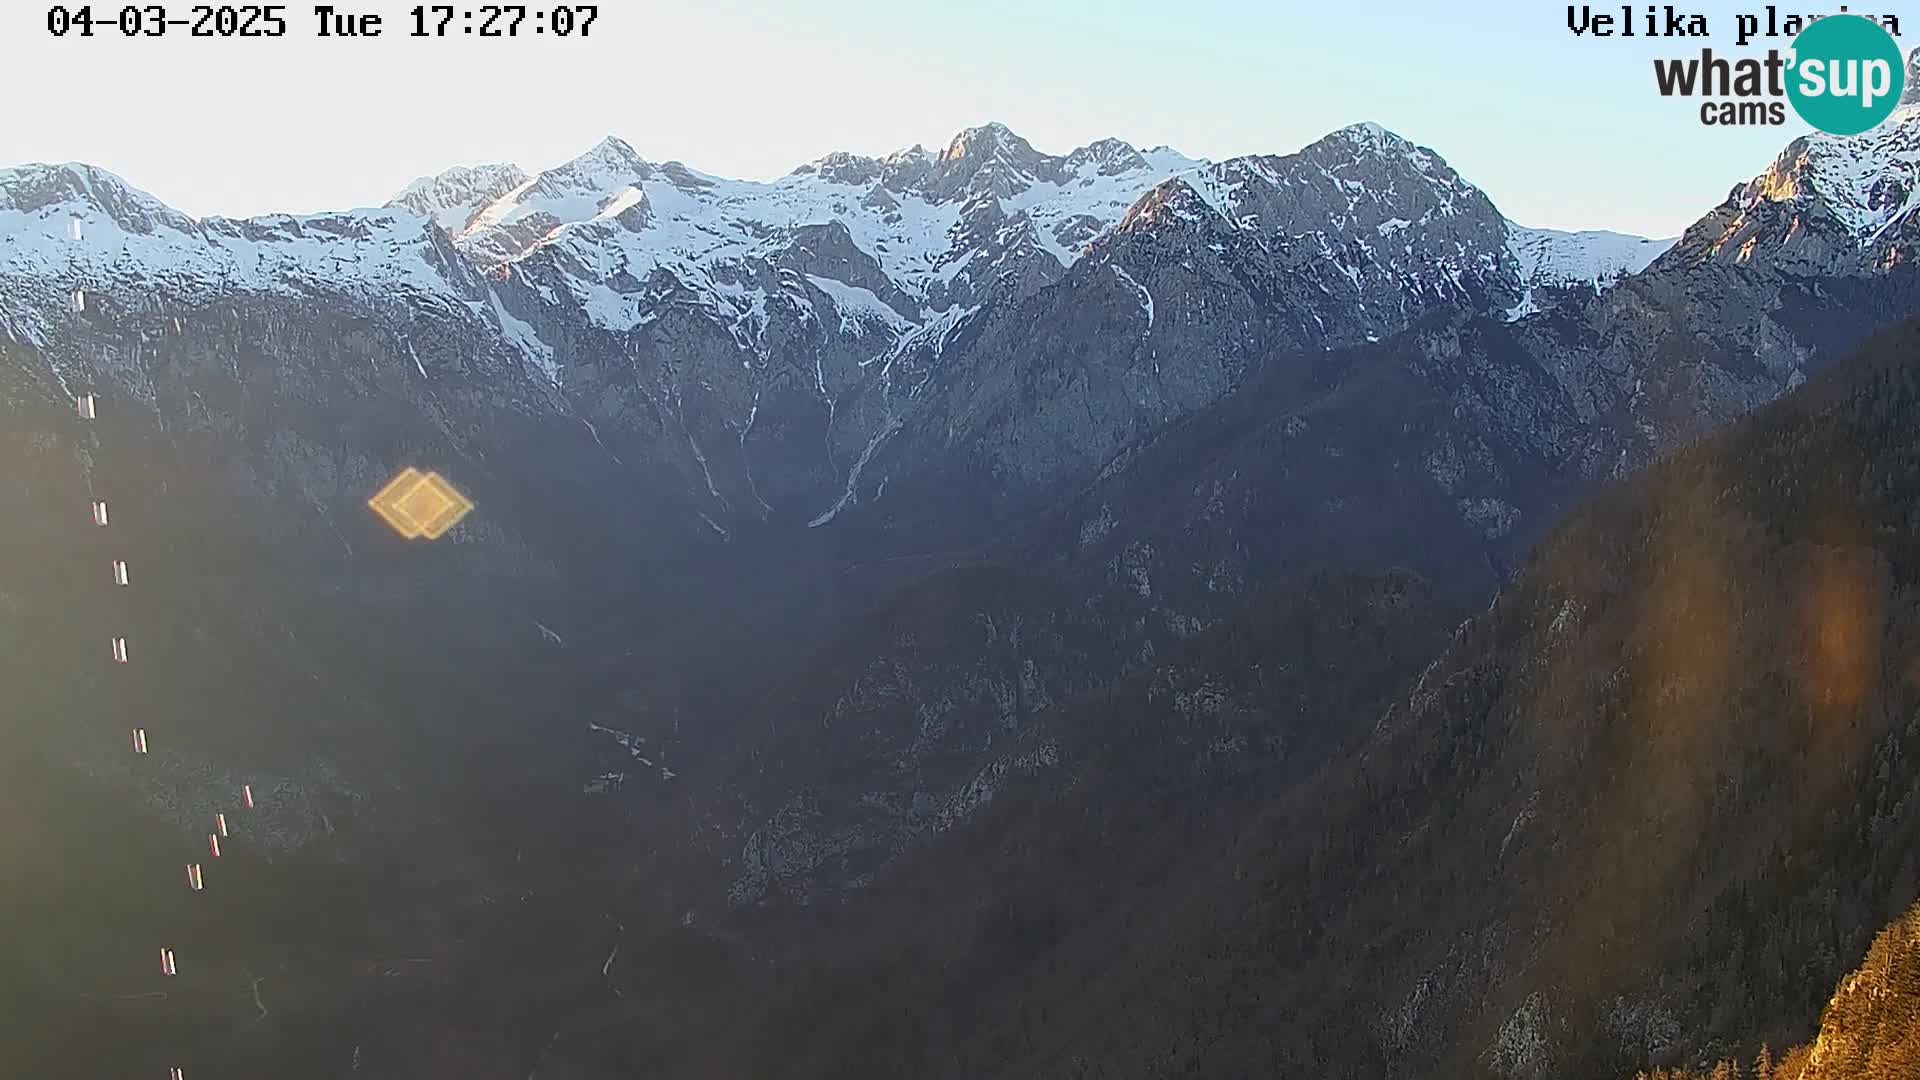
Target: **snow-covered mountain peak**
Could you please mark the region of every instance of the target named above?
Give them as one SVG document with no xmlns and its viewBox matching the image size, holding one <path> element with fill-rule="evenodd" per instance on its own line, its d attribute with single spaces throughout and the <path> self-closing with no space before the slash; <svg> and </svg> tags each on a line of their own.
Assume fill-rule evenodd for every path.
<svg viewBox="0 0 1920 1080">
<path fill-rule="evenodd" d="M 477 212 L 531 179 L 525 171 L 512 163 L 453 167 L 435 175 L 418 178 L 388 204 L 432 218 L 445 231 L 457 235 L 467 226 Z"/>
<path fill-rule="evenodd" d="M 1148 166 L 1148 159 L 1130 144 L 1115 138 L 1105 138 L 1089 144 L 1074 151 L 1067 156 L 1065 164 L 1069 171 L 1078 173 L 1090 167 L 1100 176 L 1115 175 L 1131 170 Z"/>
<path fill-rule="evenodd" d="M 676 160 L 664 163 L 653 167 L 655 174 L 678 188 L 693 190 L 712 188 L 729 183 L 725 178 L 702 172 Z"/>
<path fill-rule="evenodd" d="M 1799 275 L 1870 275 L 1920 257 L 1920 103 L 1910 97 L 1883 124 L 1853 137 L 1816 133 L 1793 139 L 1762 174 L 1733 187 L 1725 201 L 1695 223 L 1661 262 L 1685 266 L 1719 262 Z"/>
<path fill-rule="evenodd" d="M 1291 154 L 1244 156 L 1197 168 L 1177 179 L 1233 228 L 1263 234 L 1283 241 L 1356 229 L 1368 237 L 1418 226 L 1419 232 L 1437 220 L 1464 215 L 1499 219 L 1485 195 L 1457 175 L 1441 158 L 1374 123 L 1343 127 Z M 1192 200 L 1179 190 L 1156 192 L 1150 213 L 1129 214 L 1130 227 L 1171 216 L 1190 217 Z"/>
<path fill-rule="evenodd" d="M 647 170 L 649 165 L 628 142 L 614 135 L 608 135 L 590 149 L 560 168 L 582 176 L 598 174 L 613 176 L 637 174 Z"/>
<path fill-rule="evenodd" d="M 1520 227 L 1506 220 L 1484 193 L 1457 174 L 1439 155 L 1371 122 L 1345 126 L 1286 156 L 1246 156 L 1195 169 L 1163 181 L 1128 210 L 1118 232 L 1201 229 L 1214 233 L 1200 241 L 1216 252 L 1235 250 L 1254 262 L 1273 260 L 1278 273 L 1326 277 L 1324 292 L 1352 294 L 1367 312 L 1418 310 L 1435 296 L 1455 298 L 1517 318 L 1575 293 L 1599 291 L 1646 267 L 1672 243 L 1606 232 L 1573 233 Z M 1394 319 L 1385 319 L 1380 329 L 1392 330 Z"/>
<path fill-rule="evenodd" d="M 939 157 L 944 165 L 970 158 L 1001 156 L 1032 160 L 1042 157 L 1025 139 L 1017 135 L 1006 124 L 996 121 L 965 129 L 954 136 Z"/>
<path fill-rule="evenodd" d="M 829 182 L 851 185 L 857 185 L 869 183 L 881 177 L 894 159 L 882 160 L 846 152 L 834 152 L 797 167 L 790 175 L 816 175 Z"/>
<path fill-rule="evenodd" d="M 1641 265 L 1642 242 L 1627 237 L 1566 239 L 1540 231 L 1512 231 L 1487 200 L 1435 155 L 1371 123 L 1345 127 L 1290 155 L 1247 157 L 1210 165 L 1163 147 L 1144 152 L 1117 138 L 1100 139 L 1060 157 L 1041 152 L 1002 124 L 984 124 L 956 134 L 937 154 L 918 147 L 881 157 L 832 153 L 769 183 L 711 177 L 679 162 L 650 163 L 619 138 L 607 138 L 572 160 L 533 175 L 511 165 L 462 167 L 417 180 L 381 211 L 196 222 L 104 174 L 78 167 L 39 166 L 0 174 L 0 208 L 40 215 L 3 235 L 37 235 L 33 258 L 0 267 L 0 273 L 49 267 L 81 250 L 58 243 L 68 216 L 108 216 L 101 206 L 117 207 L 121 222 L 98 238 L 101 259 L 126 247 L 123 236 L 164 231 L 165 242 L 137 247 L 133 277 L 169 274 L 179 265 L 213 286 L 309 293 L 429 290 L 485 306 L 496 287 L 519 319 L 576 318 L 617 333 L 637 330 L 674 311 L 696 313 L 721 325 L 747 353 L 766 359 L 771 342 L 839 325 L 864 349 L 883 349 L 950 313 L 1045 288 L 1118 224 L 1141 229 L 1166 216 L 1211 219 L 1220 239 L 1244 235 L 1276 275 L 1306 274 L 1322 290 L 1380 310 L 1370 328 L 1390 330 L 1401 312 L 1442 297 L 1488 298 L 1505 309 L 1531 285 L 1606 284 Z M 512 287 L 488 285 L 473 267 L 516 281 Z M 77 199 L 78 212 L 45 208 Z"/>
<path fill-rule="evenodd" d="M 1732 201 L 1747 214 L 1766 204 L 1779 204 L 1795 214 L 1813 213 L 1831 216 L 1857 243 L 1872 244 L 1920 203 L 1920 104 L 1905 104 L 1879 127 L 1855 136 L 1813 134 L 1794 140 L 1764 173 L 1734 190 Z"/>
<path fill-rule="evenodd" d="M 1063 161 L 1041 153 L 1003 124 L 995 122 L 967 129 L 956 135 L 936 160 L 930 193 L 941 199 L 966 199 L 983 193 L 1004 199 L 1018 195 L 1040 182 L 1057 179 Z"/>
<path fill-rule="evenodd" d="M 1220 187 L 1213 171 L 1218 165 L 1203 170 L 1169 177 L 1142 194 L 1124 213 L 1115 229 L 1115 233 L 1127 233 L 1180 222 L 1192 223 L 1208 216 L 1217 216 L 1231 223 L 1230 211 L 1216 198 Z M 1215 194 L 1202 194 L 1203 185 Z"/>
<path fill-rule="evenodd" d="M 580 156 L 528 179 L 477 212 L 458 239 L 464 252 L 488 268 L 514 259 L 557 235 L 561 230 L 599 218 L 619 215 L 637 202 L 644 182 L 661 176 L 663 171 L 643 159 L 623 140 L 610 135 Z M 667 180 L 674 187 L 700 183 L 702 178 L 680 165 Z"/>
<path fill-rule="evenodd" d="M 759 282 L 806 229 L 831 224 L 846 233 L 850 262 L 830 271 L 805 273 L 865 289 L 916 315 L 976 303 L 986 290 L 1024 289 L 1052 279 L 1156 180 L 1200 164 L 1164 148 L 1145 156 L 1119 140 L 1102 140 L 1062 158 L 1044 154 L 1000 123 L 963 130 L 937 155 L 918 146 L 880 158 L 841 152 L 819 158 L 772 182 L 739 181 L 704 175 L 679 164 L 651 165 L 612 140 L 567 164 L 530 179 L 477 213 L 456 242 L 469 257 L 488 269 L 551 251 L 554 264 L 538 274 L 548 287 L 572 289 L 598 324 L 619 330 L 643 324 L 657 299 L 683 288 L 723 322 L 762 317 L 769 295 Z M 882 280 L 868 280 L 856 264 L 875 268 Z"/>
<path fill-rule="evenodd" d="M 116 229 L 147 236 L 162 230 L 184 231 L 194 229 L 195 221 L 105 169 L 79 163 L 36 163 L 0 170 L 0 213 L 12 213 L 44 220 L 73 217 L 112 224 Z"/>
<path fill-rule="evenodd" d="M 884 164 L 895 167 L 931 164 L 934 155 L 921 144 L 916 144 L 909 148 L 897 151 L 881 159 Z"/>
<path fill-rule="evenodd" d="M 654 175 L 655 167 L 640 156 L 627 142 L 609 135 L 586 152 L 564 164 L 545 171 L 533 178 L 527 190 L 537 196 L 551 198 L 595 195 L 611 196 Z"/>
<path fill-rule="evenodd" d="M 1331 133 L 1328 137 L 1343 139 L 1356 145 L 1377 149 L 1408 147 L 1412 145 L 1409 141 L 1376 122 L 1364 121 L 1344 126 Z"/>
<path fill-rule="evenodd" d="M 884 189 L 885 197 L 869 191 L 869 200 L 885 207 L 901 196 L 915 196 L 930 203 L 968 203 L 982 196 L 1009 202 L 1009 209 L 1018 212 L 1027 202 L 1046 201 L 1067 185 L 1092 186 L 1101 178 L 1119 178 L 1129 183 L 1145 173 L 1158 173 L 1154 180 L 1201 164 L 1165 146 L 1145 154 L 1120 139 L 1101 139 L 1059 157 L 1038 150 L 1003 123 L 991 122 L 959 131 L 938 154 L 918 145 L 878 158 L 838 151 L 800 166 L 789 175 L 814 176 L 833 183 Z M 1120 216 L 1116 210 L 1107 223 Z"/>
<path fill-rule="evenodd" d="M 1858 236 L 1870 235 L 1902 210 L 1903 193 L 1910 191 L 1916 163 L 1920 161 L 1920 48 L 1911 53 L 1901 106 L 1881 125 L 1853 137 L 1816 133 L 1793 140 L 1763 173 L 1749 182 L 1735 187 L 1730 198 L 1749 207 L 1768 202 L 1793 204 L 1798 210 L 1823 206 Z"/>
<path fill-rule="evenodd" d="M 1459 188 L 1470 188 L 1438 154 L 1374 122 L 1362 122 L 1340 128 L 1306 147 L 1299 153 L 1330 165 L 1378 161 L 1387 162 L 1396 167 L 1403 166 Z"/>
<path fill-rule="evenodd" d="M 47 342 L 64 320 L 122 308 L 169 303 L 195 307 L 218 298 L 246 295 L 289 297 L 349 297 L 383 303 L 412 298 L 442 312 L 460 310 L 480 285 L 429 217 L 399 206 L 307 215 L 278 214 L 244 219 L 216 217 L 195 220 L 101 169 L 82 165 L 33 165 L 0 170 L 0 325 L 18 339 Z"/>
</svg>

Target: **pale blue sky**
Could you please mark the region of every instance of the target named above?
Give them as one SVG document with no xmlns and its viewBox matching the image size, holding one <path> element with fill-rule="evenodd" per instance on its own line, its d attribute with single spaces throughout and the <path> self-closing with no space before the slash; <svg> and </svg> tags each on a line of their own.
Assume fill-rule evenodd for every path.
<svg viewBox="0 0 1920 1080">
<path fill-rule="evenodd" d="M 1702 41 L 1574 38 L 1560 3 L 1425 4 L 1404 0 L 1334 4 L 1239 0 L 977 0 L 968 4 L 869 0 L 720 0 L 667 4 L 608 1 L 588 41 L 445 39 L 317 40 L 308 4 L 285 41 L 48 39 L 45 5 L 7 4 L 0 18 L 0 161 L 93 160 L 193 214 L 303 211 L 380 203 L 413 177 L 459 163 L 509 159 L 533 170 L 561 162 L 613 132 L 652 160 L 678 159 L 719 175 L 768 179 L 834 149 L 880 154 L 918 142 L 937 147 L 962 127 L 998 119 L 1051 153 L 1109 135 L 1216 159 L 1247 153 L 1289 152 L 1343 124 L 1371 119 L 1437 151 L 1523 224 L 1672 235 L 1764 167 L 1804 127 L 1716 129 L 1698 123 L 1696 102 L 1658 97 L 1649 59 L 1697 53 Z M 1683 4 L 1712 20 L 1716 50 L 1733 50 L 1734 11 L 1764 11 L 1765 4 Z M 1856 4 L 1901 16 L 1903 46 L 1919 39 L 1920 3 Z M 411 2 L 357 4 L 405 23 Z"/>
</svg>

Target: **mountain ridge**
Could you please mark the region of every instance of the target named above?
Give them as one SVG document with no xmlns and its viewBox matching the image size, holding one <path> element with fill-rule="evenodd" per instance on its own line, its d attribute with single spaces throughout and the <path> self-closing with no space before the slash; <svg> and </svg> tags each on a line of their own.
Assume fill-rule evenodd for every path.
<svg viewBox="0 0 1920 1080">
<path fill-rule="evenodd" d="M 0 435 L 22 481 L 1 489 L 28 568 L 0 594 L 0 633 L 82 685 L 100 643 L 66 639 L 67 585 L 100 561 L 66 543 L 74 493 L 100 485 L 148 564 L 179 585 L 130 630 L 164 674 L 241 669 L 260 678 L 226 707 L 184 717 L 194 769 L 231 777 L 264 750 L 297 767 L 314 747 L 271 744 L 282 731 L 328 741 L 342 773 L 305 782 L 378 824 L 412 820 L 411 778 L 466 801 L 426 810 L 432 825 L 481 822 L 466 902 L 491 905 L 508 882 L 536 906 L 490 908 L 491 934 L 527 932 L 526 981 L 453 978 L 426 995 L 451 1034 L 515 1013 L 529 984 L 559 1013 L 578 999 L 630 1051 L 688 1012 L 660 971 L 706 986 L 760 977 L 755 931 L 793 917 L 786 900 L 851 900 L 958 833 L 991 839 L 1004 797 L 1059 778 L 1046 727 L 1056 706 L 1134 679 L 1138 746 L 1153 747 L 1157 702 L 1172 701 L 1184 753 L 1147 762 L 1179 791 L 1185 749 L 1231 766 L 1270 735 L 1205 679 L 1156 683 L 1155 669 L 1250 608 L 1263 586 L 1324 570 L 1386 574 L 1375 613 L 1428 592 L 1477 610 L 1568 503 L 1812 379 L 1870 326 L 1920 310 L 1920 274 L 1856 239 L 1843 201 L 1793 197 L 1769 181 L 1712 213 L 1780 223 L 1744 257 L 1671 257 L 1608 282 L 1589 244 L 1647 253 L 1604 233 L 1570 246 L 1516 226 L 1437 154 L 1362 123 L 1292 153 L 1201 164 L 1173 177 L 1118 140 L 1054 158 L 989 124 L 931 151 L 832 161 L 769 183 L 728 182 L 609 139 L 555 169 L 475 168 L 408 186 L 413 206 L 239 220 L 177 216 L 103 173 L 53 165 L 0 172 Z M 1311 954 L 1283 907 L 1315 873 L 1358 874 L 1354 918 L 1386 905 L 1364 868 L 1408 856 L 1387 837 L 1303 851 L 1282 832 L 1242 853 L 1256 877 L 1278 849 L 1294 855 L 1248 897 L 1237 868 L 1213 867 L 1228 912 L 1264 912 L 1246 955 Z M 1446 653 L 1447 697 L 1411 696 L 1403 751 L 1430 773 L 1487 748 L 1473 673 L 1507 662 L 1518 686 L 1531 654 L 1469 637 Z M 401 545 L 364 507 L 367 494 L 408 464 L 442 471 L 480 507 L 439 545 Z M 1391 967 L 1350 1045 L 1401 1055 L 1426 1036 L 1420 974 Z M 978 921 L 985 956 L 1005 960 L 1061 928 L 1050 907 L 1015 901 Z M 169 822 L 176 809 L 133 771 L 93 767 L 119 737 L 77 755 L 88 790 Z M 1488 993 L 1461 1030 L 1513 1030 L 1499 1060 L 1520 1062 L 1552 1015 Z M 1146 920 L 1206 955 L 1209 929 L 1248 928 L 1199 902 Z M 1469 847 L 1511 831 L 1520 857 L 1539 856 L 1504 791 L 1485 791 Z M 1286 718 L 1313 648 L 1287 644 L 1265 678 Z M 553 1045 L 545 1022 L 487 1032 L 498 1065 Z M 394 1026 L 369 1052 L 393 1075 L 435 1053 Z M 55 722 L 33 732 L 59 780 L 87 732 Z M 1524 640 L 1539 629 L 1508 606 L 1477 625 Z M 75 429 L 73 396 L 97 392 L 105 424 Z M 647 927 L 614 964 L 601 925 Z M 1455 962 L 1428 940 L 1372 953 Z M 262 726 L 281 679 L 300 715 Z M 1138 925 L 1123 914 L 1100 951 L 1116 957 Z M 1092 849 L 1107 819 L 1088 807 L 1074 818 Z M 1169 1050 L 1192 1061 L 1221 1053 L 1206 1036 Z M 1339 581 L 1327 613 L 1377 588 Z M 1325 1025 L 1268 1054 L 1326 1047 Z M 333 844 L 332 829 L 303 821 L 298 844 Z M 1435 582 L 1409 590 L 1392 568 L 1410 563 Z M 1392 672 L 1358 678 L 1367 694 L 1400 688 Z M 384 680 L 356 698 L 337 671 Z M 499 937 L 470 936 L 475 973 Z M 1320 734 L 1360 734 L 1308 708 Z M 1805 258 L 1815 226 L 1834 263 Z M 1097 753 L 1105 716 L 1081 712 Z M 1889 234 L 1912 220 L 1889 202 Z M 499 1014 L 461 1007 L 470 990 Z"/>
<path fill-rule="evenodd" d="M 728 534 L 743 521 L 787 517 L 822 525 L 869 497 L 867 464 L 909 420 L 948 348 L 968 339 L 983 312 L 1048 289 L 1116 233 L 1163 175 L 1198 175 L 1218 167 L 1105 139 L 1060 156 L 1042 154 L 1001 124 L 962 131 L 939 153 L 904 151 L 879 160 L 836 155 L 768 184 L 724 180 L 673 162 L 653 164 L 615 136 L 556 168 L 533 174 L 512 166 L 466 166 L 414 181 L 385 208 L 236 220 L 182 216 L 104 171 L 51 165 L 0 171 L 0 278 L 23 283 L 0 301 L 0 326 L 21 340 L 45 342 L 70 318 L 71 293 L 86 290 L 97 305 L 204 304 L 213 294 L 359 296 L 376 307 L 400 302 L 438 310 L 494 338 L 537 385 L 512 392 L 550 398 L 578 378 L 582 394 L 615 378 L 620 401 L 583 411 L 617 456 L 643 452 L 621 433 L 634 413 L 667 410 L 686 431 L 677 451 L 695 494 L 708 493 L 707 517 Z M 1500 265 L 1502 304 L 1522 287 L 1515 268 L 1552 266 L 1557 289 L 1570 266 L 1602 267 L 1565 294 L 1609 286 L 1608 258 L 1516 256 L 1508 237 L 1527 235 L 1536 249 L 1583 242 L 1519 232 L 1489 211 L 1482 255 Z M 1344 278 L 1318 264 L 1317 241 L 1288 240 L 1292 256 L 1343 295 L 1314 309 L 1324 319 L 1344 323 L 1358 287 L 1401 290 L 1397 269 L 1355 277 L 1379 239 L 1353 246 Z M 1426 154 L 1376 126 L 1358 125 L 1317 141 L 1367 154 Z M 804 459 L 774 461 L 756 447 L 778 430 L 811 444 Z M 1376 321 L 1379 335 L 1399 328 L 1401 307 L 1442 301 L 1450 288 L 1441 277 L 1439 293 L 1389 303 Z M 80 217 L 91 262 L 76 263 L 61 217 Z M 1114 263 L 1113 286 L 1151 299 L 1144 274 Z M 128 208 L 130 240 L 94 200 Z M 683 382 L 686 356 L 702 376 Z"/>
</svg>

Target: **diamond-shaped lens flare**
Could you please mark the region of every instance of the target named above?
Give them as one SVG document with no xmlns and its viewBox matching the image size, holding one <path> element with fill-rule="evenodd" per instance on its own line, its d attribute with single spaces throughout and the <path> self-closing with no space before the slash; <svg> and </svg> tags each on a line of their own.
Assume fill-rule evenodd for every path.
<svg viewBox="0 0 1920 1080">
<path fill-rule="evenodd" d="M 474 508 L 474 504 L 438 474 L 408 467 L 369 500 L 369 506 L 404 538 L 437 540 L 456 525 Z"/>
</svg>

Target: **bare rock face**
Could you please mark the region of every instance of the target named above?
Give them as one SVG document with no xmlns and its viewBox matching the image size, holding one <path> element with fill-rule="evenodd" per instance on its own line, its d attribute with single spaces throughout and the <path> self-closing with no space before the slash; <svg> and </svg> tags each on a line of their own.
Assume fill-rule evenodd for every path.
<svg viewBox="0 0 1920 1080">
<path fill-rule="evenodd" d="M 1365 125 L 1335 135 L 1293 158 L 1242 160 L 1157 184 L 1052 287 L 969 316 L 934 349 L 891 356 L 866 405 L 895 419 L 863 456 L 835 524 L 921 546 L 992 540 L 997 522 L 1020 523 L 1004 557 L 1049 567 L 1095 598 L 1122 670 L 1238 609 L 1257 584 L 1326 567 L 1420 569 L 1452 600 L 1475 603 L 1504 580 L 1557 515 L 1589 493 L 1798 386 L 1876 325 L 1920 309 L 1920 276 L 1871 254 L 1873 241 L 1844 226 L 1830 172 L 1813 171 L 1801 210 L 1846 258 L 1809 269 L 1798 249 L 1756 243 L 1744 261 L 1694 246 L 1717 219 L 1785 213 L 1763 178 L 1745 187 L 1658 261 L 1653 243 L 1603 234 L 1568 240 L 1512 227 L 1426 153 Z M 755 874 L 750 891 L 830 896 L 913 843 L 910 810 L 874 818 L 872 808 L 959 796 L 963 782 L 908 770 L 896 785 L 842 803 L 809 791 L 804 829 L 791 814 L 744 857 L 762 866 L 776 834 L 799 846 L 772 880 Z M 954 635 L 955 654 L 915 655 L 901 684 L 916 708 L 1007 669 L 985 643 Z M 1042 684 L 1065 687 L 1087 659 L 1033 656 Z M 1344 216 L 1374 237 L 1333 241 L 1302 226 Z M 1404 265 L 1380 261 L 1382 228 L 1401 235 Z M 1282 197 L 1296 190 L 1311 214 Z"/>
</svg>

